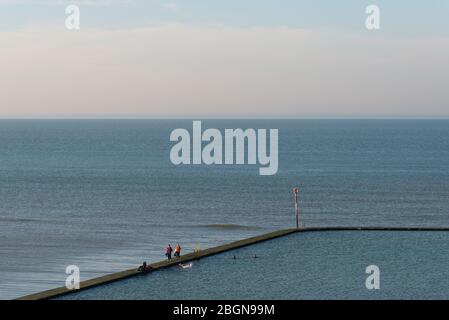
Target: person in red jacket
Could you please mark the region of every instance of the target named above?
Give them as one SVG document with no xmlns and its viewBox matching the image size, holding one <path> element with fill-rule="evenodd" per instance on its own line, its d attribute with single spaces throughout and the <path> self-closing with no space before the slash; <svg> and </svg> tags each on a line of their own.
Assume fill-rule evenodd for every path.
<svg viewBox="0 0 449 320">
<path fill-rule="evenodd" d="M 168 244 L 166 248 L 166 254 L 165 254 L 170 261 L 172 253 L 173 250 L 170 244 Z"/>
</svg>

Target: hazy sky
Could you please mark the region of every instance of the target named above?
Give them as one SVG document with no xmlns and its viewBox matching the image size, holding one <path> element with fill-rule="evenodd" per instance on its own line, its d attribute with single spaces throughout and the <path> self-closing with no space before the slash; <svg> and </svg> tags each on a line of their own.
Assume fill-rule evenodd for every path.
<svg viewBox="0 0 449 320">
<path fill-rule="evenodd" d="M 449 1 L 334 1 L 226 0 L 221 1 L 191 0 L 168 1 L 160 0 L 91 0 L 75 1 L 53 0 L 0 0 L 0 117 L 72 117 L 169 116 L 439 116 L 449 116 Z M 65 5 L 77 3 L 81 10 L 81 31 L 70 31 L 65 28 Z M 370 3 L 380 6 L 381 30 L 370 31 L 365 28 L 366 8 Z"/>
</svg>

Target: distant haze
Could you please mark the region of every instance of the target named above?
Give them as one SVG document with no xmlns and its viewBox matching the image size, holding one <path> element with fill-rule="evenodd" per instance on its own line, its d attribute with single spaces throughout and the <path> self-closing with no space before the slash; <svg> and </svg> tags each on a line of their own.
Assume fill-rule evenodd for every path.
<svg viewBox="0 0 449 320">
<path fill-rule="evenodd" d="M 0 31 L 0 117 L 114 117 L 211 116 L 344 116 L 449 116 L 449 36 L 426 34 L 392 34 L 363 30 L 363 10 L 360 19 L 361 29 L 319 27 L 307 28 L 296 26 L 255 26 L 177 23 L 165 22 L 113 29 L 96 26 L 82 27 L 80 31 L 69 31 L 64 28 L 62 14 L 60 26 L 54 23 L 18 26 Z"/>
</svg>

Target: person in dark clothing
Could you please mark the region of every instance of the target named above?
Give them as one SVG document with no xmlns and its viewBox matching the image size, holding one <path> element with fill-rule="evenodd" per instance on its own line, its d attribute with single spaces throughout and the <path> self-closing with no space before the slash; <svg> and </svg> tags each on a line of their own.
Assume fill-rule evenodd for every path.
<svg viewBox="0 0 449 320">
<path fill-rule="evenodd" d="M 147 265 L 146 261 L 144 261 L 140 267 L 139 265 L 138 271 L 141 272 L 148 272 L 152 271 L 153 268 L 151 266 Z"/>
</svg>

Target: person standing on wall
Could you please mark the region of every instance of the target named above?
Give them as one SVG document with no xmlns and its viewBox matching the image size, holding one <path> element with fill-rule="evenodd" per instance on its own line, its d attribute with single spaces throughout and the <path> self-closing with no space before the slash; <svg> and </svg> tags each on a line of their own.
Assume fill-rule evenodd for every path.
<svg viewBox="0 0 449 320">
<path fill-rule="evenodd" d="M 175 247 L 174 254 L 174 256 L 179 258 L 180 256 L 181 248 L 178 242 Z"/>
<path fill-rule="evenodd" d="M 165 254 L 170 261 L 172 253 L 173 250 L 170 244 L 168 244 L 166 248 L 166 254 Z"/>
</svg>

